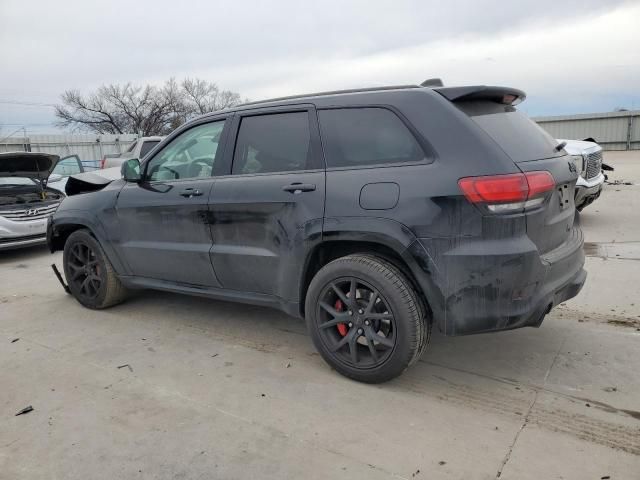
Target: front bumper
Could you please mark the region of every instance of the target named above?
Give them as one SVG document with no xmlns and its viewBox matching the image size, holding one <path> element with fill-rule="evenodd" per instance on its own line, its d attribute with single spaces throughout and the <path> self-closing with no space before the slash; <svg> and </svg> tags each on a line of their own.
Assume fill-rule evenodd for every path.
<svg viewBox="0 0 640 480">
<path fill-rule="evenodd" d="M 0 216 L 0 250 L 23 247 L 44 243 L 46 242 L 46 230 L 48 217 L 26 221 L 14 221 Z"/>
<path fill-rule="evenodd" d="M 580 176 L 576 184 L 575 191 L 575 200 L 576 208 L 583 208 L 597 199 L 600 195 L 602 191 L 605 179 L 604 175 L 602 172 L 592 179 L 587 180 Z"/>
</svg>

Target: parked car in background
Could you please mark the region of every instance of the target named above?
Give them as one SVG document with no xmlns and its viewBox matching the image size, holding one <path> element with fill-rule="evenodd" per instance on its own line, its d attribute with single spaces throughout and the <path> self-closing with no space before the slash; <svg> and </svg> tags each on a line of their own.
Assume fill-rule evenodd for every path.
<svg viewBox="0 0 640 480">
<path fill-rule="evenodd" d="M 77 155 L 70 155 L 59 160 L 47 180 L 47 186 L 64 193 L 66 184 L 69 176 L 79 174 L 85 172 L 85 168 L 82 162 Z"/>
<path fill-rule="evenodd" d="M 124 152 L 120 154 L 106 154 L 101 163 L 101 168 L 103 169 L 121 166 L 124 161 L 131 158 L 143 159 L 147 154 L 165 138 L 160 136 L 152 136 L 148 137 L 140 137 Z"/>
<path fill-rule="evenodd" d="M 448 336 L 539 326 L 551 308 L 578 294 L 585 281 L 583 235 L 575 220 L 574 191 L 578 175 L 567 153 L 544 131 L 515 107 L 526 95 L 515 88 L 476 86 L 434 88 L 403 86 L 324 93 L 245 104 L 197 118 L 180 127 L 142 162 L 131 158 L 122 164 L 122 178 L 111 181 L 92 172 L 69 179 L 66 198 L 49 222 L 48 243 L 51 251 L 63 250 L 63 266 L 70 293 L 85 307 L 101 310 L 125 300 L 128 289 L 149 288 L 274 307 L 305 320 L 315 346 L 328 364 L 344 375 L 363 382 L 382 382 L 397 376 L 418 359 L 428 344 L 432 323 Z"/>
<path fill-rule="evenodd" d="M 583 140 L 576 140 L 558 139 L 558 142 L 565 143 L 564 150 L 570 155 L 580 175 L 577 181 L 575 189 L 575 199 L 576 209 L 580 211 L 597 199 L 600 195 L 605 181 L 605 176 L 602 171 L 603 157 L 603 150 L 597 143 Z"/>
<path fill-rule="evenodd" d="M 44 153 L 26 152 L 9 152 L 0 154 L 0 249 L 5 249 L 22 247 L 46 242 L 46 229 L 48 217 L 54 212 L 64 197 L 63 192 L 48 185 L 47 180 L 59 160 L 58 156 Z"/>
</svg>

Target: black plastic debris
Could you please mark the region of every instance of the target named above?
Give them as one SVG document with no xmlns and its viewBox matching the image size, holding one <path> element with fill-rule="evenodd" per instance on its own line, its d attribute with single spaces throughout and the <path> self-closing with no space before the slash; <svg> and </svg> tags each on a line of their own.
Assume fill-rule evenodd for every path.
<svg viewBox="0 0 640 480">
<path fill-rule="evenodd" d="M 125 367 L 129 369 L 130 372 L 134 372 L 133 371 L 132 367 L 128 364 L 125 364 L 121 365 L 117 367 L 118 369 L 125 368 Z"/>
<path fill-rule="evenodd" d="M 15 338 L 11 340 L 11 343 L 15 343 L 15 342 L 19 341 L 19 338 Z"/>
<path fill-rule="evenodd" d="M 25 414 L 26 414 L 34 410 L 34 408 L 30 405 L 20 410 L 17 414 L 16 412 L 15 416 L 19 416 Z"/>
</svg>

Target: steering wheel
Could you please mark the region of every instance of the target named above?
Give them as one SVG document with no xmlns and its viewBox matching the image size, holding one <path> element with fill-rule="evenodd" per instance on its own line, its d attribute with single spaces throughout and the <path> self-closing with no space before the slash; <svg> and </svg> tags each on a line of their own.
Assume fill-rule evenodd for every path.
<svg viewBox="0 0 640 480">
<path fill-rule="evenodd" d="M 192 162 L 189 166 L 187 173 L 187 175 L 189 178 L 202 176 L 203 169 L 210 169 L 212 168 L 207 158 L 200 158 L 202 159 L 197 159 Z"/>
<path fill-rule="evenodd" d="M 177 171 L 168 167 L 164 166 L 162 168 L 174 174 L 176 180 L 180 178 L 180 173 Z"/>
</svg>

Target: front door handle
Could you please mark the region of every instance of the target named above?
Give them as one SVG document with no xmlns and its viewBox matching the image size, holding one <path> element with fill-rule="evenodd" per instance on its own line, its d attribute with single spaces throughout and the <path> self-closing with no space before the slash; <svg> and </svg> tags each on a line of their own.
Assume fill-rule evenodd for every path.
<svg viewBox="0 0 640 480">
<path fill-rule="evenodd" d="M 313 184 L 293 183 L 285 186 L 284 185 L 283 190 L 290 193 L 297 194 L 304 192 L 316 191 L 316 186 L 317 185 Z"/>
<path fill-rule="evenodd" d="M 182 191 L 178 194 L 186 198 L 190 198 L 203 195 L 202 191 L 192 188 L 187 188 Z"/>
</svg>

